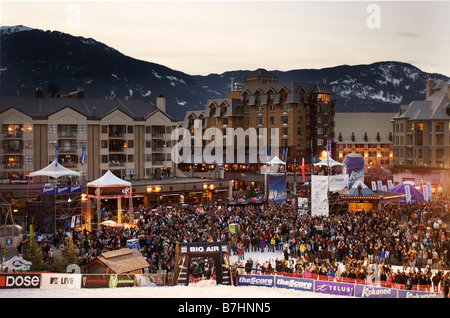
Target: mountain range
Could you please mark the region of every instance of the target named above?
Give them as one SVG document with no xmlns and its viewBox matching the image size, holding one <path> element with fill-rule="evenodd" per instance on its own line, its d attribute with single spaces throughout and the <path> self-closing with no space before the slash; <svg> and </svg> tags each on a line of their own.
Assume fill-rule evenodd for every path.
<svg viewBox="0 0 450 318">
<path fill-rule="evenodd" d="M 45 93 L 50 94 L 57 87 L 60 94 L 67 94 L 81 88 L 86 98 L 147 98 L 154 103 L 157 96 L 163 94 L 166 98 L 166 112 L 176 120 L 182 120 L 187 110 L 203 110 L 208 99 L 223 98 L 226 92 L 230 90 L 232 81 L 243 83 L 245 75 L 254 70 L 238 70 L 204 76 L 187 74 L 156 63 L 139 60 L 125 55 L 115 49 L 93 39 L 75 36 L 56 31 L 46 31 L 21 26 L 1 27 L 0 96 L 34 96 L 36 87 L 41 87 Z M 279 81 L 314 82 L 325 82 L 331 86 L 336 95 L 336 112 L 359 112 L 363 111 L 384 112 L 396 112 L 400 104 L 406 104 L 415 99 L 425 99 L 425 81 L 430 78 L 450 80 L 447 76 L 441 74 L 427 73 L 410 64 L 396 61 L 384 61 L 366 65 L 344 65 L 320 69 L 296 69 L 288 71 L 268 70 L 278 75 Z"/>
</svg>

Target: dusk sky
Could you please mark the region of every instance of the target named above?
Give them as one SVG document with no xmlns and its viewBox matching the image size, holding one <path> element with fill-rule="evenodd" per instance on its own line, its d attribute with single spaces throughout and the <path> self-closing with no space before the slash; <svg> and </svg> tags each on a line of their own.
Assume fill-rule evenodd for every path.
<svg viewBox="0 0 450 318">
<path fill-rule="evenodd" d="M 1 0 L 1 26 L 21 25 L 46 30 L 53 30 L 94 39 L 114 48 L 126 55 L 139 59 L 160 64 L 193 75 L 198 74 L 203 75 L 241 69 L 252 70 L 259 68 L 284 71 L 295 69 L 332 67 L 343 64 L 368 64 L 380 61 L 397 61 L 410 63 L 424 71 L 440 73 L 450 77 L 450 1 L 254 1 L 157 1 L 143 0 L 134 2 L 126 1 L 9 1 Z"/>
</svg>

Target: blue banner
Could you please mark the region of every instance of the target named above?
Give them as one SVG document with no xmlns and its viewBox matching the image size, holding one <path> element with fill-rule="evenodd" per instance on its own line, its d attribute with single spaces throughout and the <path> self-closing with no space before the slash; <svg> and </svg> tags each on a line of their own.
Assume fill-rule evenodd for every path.
<svg viewBox="0 0 450 318">
<path fill-rule="evenodd" d="M 269 204 L 281 204 L 286 202 L 286 176 L 284 175 L 268 175 L 269 182 Z"/>
<path fill-rule="evenodd" d="M 375 286 L 365 285 L 356 285 L 355 288 L 355 295 L 356 297 L 367 298 L 397 298 L 397 289 L 379 287 Z"/>
<path fill-rule="evenodd" d="M 83 146 L 82 151 L 81 166 L 83 166 L 86 162 L 86 147 L 84 147 Z"/>
<path fill-rule="evenodd" d="M 441 292 L 425 292 L 409 290 L 398 290 L 398 298 L 442 298 L 443 296 Z"/>
<path fill-rule="evenodd" d="M 293 289 L 297 290 L 313 292 L 314 290 L 314 280 L 310 279 L 308 279 L 289 277 L 277 276 L 276 279 L 276 287 L 278 288 L 282 288 Z"/>
<path fill-rule="evenodd" d="M 241 286 L 259 286 L 270 287 L 274 287 L 274 276 L 254 275 L 239 275 L 238 278 L 238 285 Z"/>
<path fill-rule="evenodd" d="M 55 190 L 57 194 L 61 194 L 78 193 L 82 191 L 82 186 L 80 185 L 74 185 L 74 186 L 54 187 L 51 186 L 41 187 L 41 193 L 44 194 L 55 194 Z"/>
</svg>

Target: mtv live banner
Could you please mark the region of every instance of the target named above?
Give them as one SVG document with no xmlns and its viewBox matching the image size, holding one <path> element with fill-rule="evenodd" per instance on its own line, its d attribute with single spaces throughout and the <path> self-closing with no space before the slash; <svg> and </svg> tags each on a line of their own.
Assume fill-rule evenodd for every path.
<svg viewBox="0 0 450 318">
<path fill-rule="evenodd" d="M 312 175 L 311 196 L 311 216 L 319 216 L 323 215 L 328 216 L 329 212 L 328 195 L 328 176 Z"/>
</svg>

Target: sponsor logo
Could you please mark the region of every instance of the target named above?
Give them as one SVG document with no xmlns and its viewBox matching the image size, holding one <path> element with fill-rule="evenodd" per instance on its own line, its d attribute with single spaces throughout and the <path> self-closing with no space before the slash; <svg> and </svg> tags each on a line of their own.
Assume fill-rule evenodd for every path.
<svg viewBox="0 0 450 318">
<path fill-rule="evenodd" d="M 300 289 L 312 291 L 313 287 L 313 283 L 312 282 L 302 281 L 295 279 L 289 279 L 283 278 L 279 277 L 281 278 L 277 278 L 276 282 L 278 287 L 283 287 Z"/>
<path fill-rule="evenodd" d="M 362 291 L 361 297 L 366 297 L 381 296 L 392 295 L 393 290 L 388 288 L 375 288 L 368 286 L 364 286 L 363 290 Z"/>
<path fill-rule="evenodd" d="M 0 288 L 39 288 L 40 286 L 40 276 L 38 275 L 24 275 L 18 274 L 16 275 L 1 275 L 0 278 Z"/>
<path fill-rule="evenodd" d="M 273 286 L 273 278 L 265 278 L 255 277 L 239 276 L 238 283 L 253 285 L 266 286 Z"/>
</svg>

